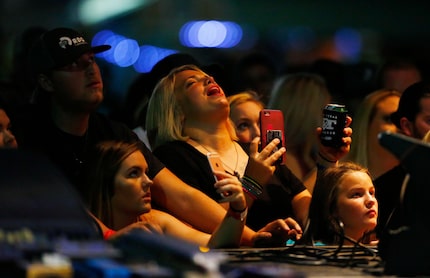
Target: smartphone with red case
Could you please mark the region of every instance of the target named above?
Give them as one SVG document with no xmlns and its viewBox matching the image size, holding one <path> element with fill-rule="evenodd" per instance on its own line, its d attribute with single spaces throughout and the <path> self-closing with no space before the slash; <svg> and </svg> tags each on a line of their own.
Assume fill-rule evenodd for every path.
<svg viewBox="0 0 430 278">
<path fill-rule="evenodd" d="M 225 170 L 223 166 L 223 164 L 218 153 L 214 152 L 211 152 L 207 153 L 207 158 L 210 165 L 212 171 L 218 171 L 225 172 Z M 215 180 L 217 181 L 219 180 L 217 176 L 215 174 L 214 176 Z"/>
<path fill-rule="evenodd" d="M 261 149 L 263 149 L 274 139 L 279 137 L 280 142 L 277 147 L 274 151 L 276 151 L 280 148 L 284 146 L 285 148 L 284 125 L 284 119 L 283 114 L 281 110 L 265 109 L 260 111 L 260 122 L 261 144 Z M 278 163 L 283 164 L 285 160 L 285 153 L 278 161 Z"/>
</svg>

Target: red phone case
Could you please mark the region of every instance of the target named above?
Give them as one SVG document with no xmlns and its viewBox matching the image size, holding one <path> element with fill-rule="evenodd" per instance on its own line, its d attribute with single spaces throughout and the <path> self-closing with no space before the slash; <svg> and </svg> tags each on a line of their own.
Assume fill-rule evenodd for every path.
<svg viewBox="0 0 430 278">
<path fill-rule="evenodd" d="M 264 109 L 260 111 L 260 121 L 261 143 L 261 150 L 275 138 L 280 138 L 281 142 L 278 146 L 278 148 L 285 146 L 284 125 L 284 119 L 283 114 L 281 110 Z M 283 155 L 279 162 L 283 163 L 285 160 L 285 155 Z"/>
</svg>

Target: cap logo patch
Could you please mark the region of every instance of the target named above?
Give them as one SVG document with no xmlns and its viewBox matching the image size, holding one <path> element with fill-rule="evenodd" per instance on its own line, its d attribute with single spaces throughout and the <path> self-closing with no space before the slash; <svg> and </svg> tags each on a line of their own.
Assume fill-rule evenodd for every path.
<svg viewBox="0 0 430 278">
<path fill-rule="evenodd" d="M 86 42 L 84 38 L 82 37 L 76 37 L 72 39 L 68 37 L 60 37 L 59 40 L 59 46 L 64 49 L 66 49 L 68 44 L 69 46 L 74 45 L 76 46 L 82 44 L 86 44 Z"/>
</svg>

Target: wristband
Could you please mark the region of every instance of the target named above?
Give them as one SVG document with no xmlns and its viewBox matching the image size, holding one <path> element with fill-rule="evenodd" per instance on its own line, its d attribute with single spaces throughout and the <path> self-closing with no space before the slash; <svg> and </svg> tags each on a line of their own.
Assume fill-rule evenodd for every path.
<svg viewBox="0 0 430 278">
<path fill-rule="evenodd" d="M 318 153 L 317 159 L 316 161 L 316 165 L 318 170 L 321 171 L 325 170 L 326 168 L 333 167 L 337 165 L 338 161 L 333 161 L 328 159 L 319 152 Z"/>
<path fill-rule="evenodd" d="M 228 215 L 236 219 L 241 221 L 241 222 L 245 221 L 246 217 L 247 217 L 248 207 L 246 207 L 241 211 L 234 210 L 230 205 L 228 212 L 227 210 L 227 213 Z"/>
<path fill-rule="evenodd" d="M 256 199 L 263 193 L 261 185 L 251 178 L 247 176 L 243 176 L 243 178 L 239 180 L 241 181 L 243 190 L 250 195 L 253 199 Z"/>
<path fill-rule="evenodd" d="M 336 161 L 330 160 L 321 154 L 321 152 L 318 152 L 319 157 L 325 161 L 329 163 L 335 163 L 338 161 L 334 160 Z"/>
<path fill-rule="evenodd" d="M 257 198 L 257 197 L 248 191 L 243 185 L 242 183 L 242 188 L 243 190 L 251 199 L 256 200 Z"/>
<path fill-rule="evenodd" d="M 105 233 L 104 231 L 103 237 L 106 241 L 107 240 L 116 233 L 114 230 L 108 229 Z"/>
</svg>

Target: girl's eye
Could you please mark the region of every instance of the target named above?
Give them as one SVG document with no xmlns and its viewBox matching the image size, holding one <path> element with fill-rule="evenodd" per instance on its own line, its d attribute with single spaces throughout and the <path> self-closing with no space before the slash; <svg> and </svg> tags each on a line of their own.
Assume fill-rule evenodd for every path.
<svg viewBox="0 0 430 278">
<path fill-rule="evenodd" d="M 187 88 L 191 86 L 197 82 L 194 80 L 189 80 L 188 82 L 187 80 L 186 87 Z"/>
<path fill-rule="evenodd" d="M 237 125 L 237 129 L 242 131 L 247 129 L 249 128 L 249 124 L 244 122 L 245 123 L 240 123 Z"/>
<path fill-rule="evenodd" d="M 132 178 L 136 178 L 140 176 L 140 173 L 141 171 L 137 169 L 133 169 L 133 170 L 129 172 L 128 177 Z"/>
<path fill-rule="evenodd" d="M 362 196 L 363 195 L 359 192 L 354 192 L 351 194 L 351 198 L 358 198 Z"/>
</svg>

